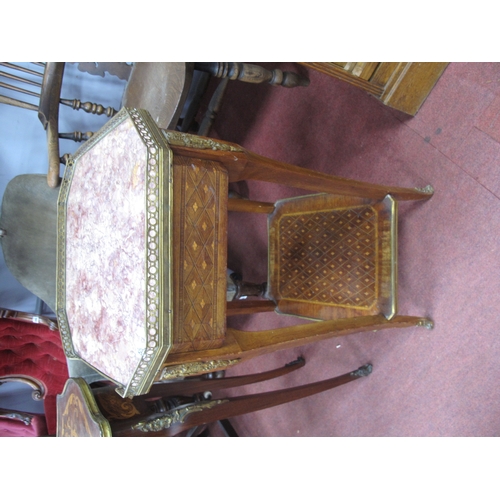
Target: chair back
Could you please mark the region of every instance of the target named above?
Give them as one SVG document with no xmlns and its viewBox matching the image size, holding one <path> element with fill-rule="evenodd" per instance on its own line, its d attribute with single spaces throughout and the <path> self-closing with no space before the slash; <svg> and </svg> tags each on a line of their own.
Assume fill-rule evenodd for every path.
<svg viewBox="0 0 500 500">
<path fill-rule="evenodd" d="M 8 184 L 3 197 L 0 218 L 0 226 L 2 233 L 0 240 L 6 265 L 13 276 L 26 288 L 47 304 L 53 312 L 56 307 L 57 204 L 59 189 L 52 189 L 48 186 L 44 175 L 27 174 L 15 177 Z"/>
<path fill-rule="evenodd" d="M 0 382 L 23 382 L 34 388 L 33 399 L 44 399 L 45 416 L 48 434 L 53 436 L 56 431 L 56 395 L 62 392 L 65 383 L 69 376 L 65 357 L 59 333 L 42 324 L 30 323 L 10 318 L 0 317 Z"/>
<path fill-rule="evenodd" d="M 40 100 L 42 92 L 42 87 L 45 68 L 45 63 L 37 62 L 26 63 L 24 66 L 6 62 L 0 62 L 0 103 L 7 104 L 35 111 L 39 111 Z"/>
<path fill-rule="evenodd" d="M 78 99 L 67 99 L 61 98 L 61 90 L 65 66 L 65 62 L 27 63 L 22 64 L 0 63 L 0 104 L 7 104 L 39 112 L 38 116 L 47 134 L 48 162 L 48 168 L 47 181 L 50 187 L 57 187 L 60 181 L 60 164 L 66 164 L 66 155 L 60 156 L 59 139 L 68 139 L 78 142 L 87 140 L 94 133 L 77 131 L 73 132 L 59 133 L 59 113 L 60 105 L 67 106 L 75 110 L 82 110 L 88 113 L 99 115 L 104 114 L 108 117 L 113 116 L 117 111 L 113 108 L 90 102 L 83 102 Z"/>
</svg>

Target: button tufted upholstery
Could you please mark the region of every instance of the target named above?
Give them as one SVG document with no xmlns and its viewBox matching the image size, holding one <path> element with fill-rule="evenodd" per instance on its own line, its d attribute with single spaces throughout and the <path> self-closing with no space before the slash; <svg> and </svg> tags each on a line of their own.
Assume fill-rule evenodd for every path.
<svg viewBox="0 0 500 500">
<path fill-rule="evenodd" d="M 0 409 L 0 437 L 33 437 L 48 436 L 45 414 L 34 414 L 23 412 L 19 412 L 2 409 Z"/>
<path fill-rule="evenodd" d="M 44 389 L 44 404 L 48 435 L 55 435 L 56 429 L 56 395 L 62 392 L 65 383 L 68 378 L 68 371 L 65 357 L 58 331 L 52 331 L 46 326 L 39 324 L 26 323 L 14 319 L 0 318 L 0 377 L 26 376 L 33 378 L 40 382 Z"/>
</svg>

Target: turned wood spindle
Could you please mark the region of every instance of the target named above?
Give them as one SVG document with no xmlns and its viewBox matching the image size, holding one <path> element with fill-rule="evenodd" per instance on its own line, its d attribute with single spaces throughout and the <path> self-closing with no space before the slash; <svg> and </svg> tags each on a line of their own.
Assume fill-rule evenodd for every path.
<svg viewBox="0 0 500 500">
<path fill-rule="evenodd" d="M 79 99 L 75 99 L 71 100 L 67 99 L 60 99 L 60 103 L 67 106 L 71 107 L 75 110 L 82 110 L 88 113 L 99 115 L 105 114 L 106 116 L 110 117 L 114 116 L 118 111 L 111 107 L 104 108 L 106 107 L 96 103 L 86 102 L 82 103 Z"/>
<path fill-rule="evenodd" d="M 195 63 L 195 69 L 207 72 L 216 77 L 221 78 L 228 78 L 231 80 L 237 80 L 249 83 L 268 83 L 272 85 L 279 85 L 288 88 L 299 86 L 309 86 L 309 80 L 302 76 L 292 72 L 283 71 L 279 69 L 269 70 L 255 64 L 228 62 L 217 63 Z"/>
<path fill-rule="evenodd" d="M 59 133 L 59 138 L 65 139 L 72 140 L 75 142 L 82 142 L 87 140 L 91 138 L 94 134 L 94 133 L 90 131 L 85 132 L 77 131 L 73 131 L 75 132 L 67 133 Z"/>
</svg>

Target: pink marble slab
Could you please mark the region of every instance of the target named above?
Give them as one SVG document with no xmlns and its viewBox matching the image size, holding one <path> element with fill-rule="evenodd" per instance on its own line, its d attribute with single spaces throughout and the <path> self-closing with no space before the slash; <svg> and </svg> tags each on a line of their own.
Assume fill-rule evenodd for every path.
<svg viewBox="0 0 500 500">
<path fill-rule="evenodd" d="M 146 205 L 145 198 L 145 175 L 147 164 L 147 149 L 140 137 L 131 119 L 127 117 L 77 160 L 67 202 L 66 243 L 66 311 L 74 349 L 80 357 L 107 376 L 121 384 L 127 385 L 137 368 L 146 345 L 145 323 L 146 319 L 145 280 L 146 269 L 145 234 Z"/>
</svg>

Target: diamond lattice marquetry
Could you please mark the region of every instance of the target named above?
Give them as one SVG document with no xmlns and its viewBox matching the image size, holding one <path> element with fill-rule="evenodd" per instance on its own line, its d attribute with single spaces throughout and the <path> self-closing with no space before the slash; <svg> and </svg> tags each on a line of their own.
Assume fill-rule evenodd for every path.
<svg viewBox="0 0 500 500">
<path fill-rule="evenodd" d="M 182 176 L 182 190 L 180 194 L 184 199 L 186 208 L 178 221 L 181 238 L 179 248 L 182 270 L 178 291 L 178 299 L 180 307 L 180 315 L 173 341 L 177 344 L 177 351 L 196 350 L 219 338 L 223 335 L 216 318 L 219 306 L 217 302 L 217 277 L 219 272 L 217 251 L 218 227 L 218 205 L 219 175 L 218 171 L 190 161 L 184 170 Z"/>
<path fill-rule="evenodd" d="M 281 298 L 347 307 L 370 308 L 377 298 L 377 271 L 376 266 L 377 214 L 371 206 L 352 207 L 311 213 L 286 215 L 280 219 L 278 240 L 279 244 L 279 294 Z"/>
</svg>

